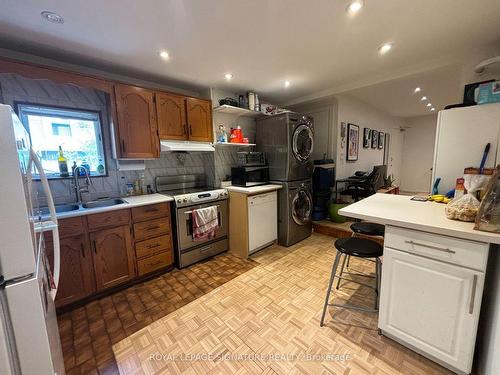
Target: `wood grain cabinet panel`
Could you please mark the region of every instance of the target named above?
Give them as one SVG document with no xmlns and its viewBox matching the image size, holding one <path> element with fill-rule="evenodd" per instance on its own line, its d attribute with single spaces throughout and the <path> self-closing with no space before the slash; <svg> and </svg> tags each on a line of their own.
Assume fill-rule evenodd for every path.
<svg viewBox="0 0 500 375">
<path fill-rule="evenodd" d="M 105 212 L 96 214 L 88 215 L 87 218 L 88 227 L 90 231 L 99 229 L 107 227 L 124 225 L 130 222 L 130 209 L 120 209 L 120 210 Z"/>
<path fill-rule="evenodd" d="M 120 84 L 115 84 L 116 107 L 118 123 L 119 143 L 122 158 L 159 158 L 159 143 L 154 93 L 153 91 L 137 87 Z"/>
<path fill-rule="evenodd" d="M 161 203 L 157 204 L 149 205 L 137 207 L 132 208 L 132 217 L 134 222 L 138 222 L 145 221 L 162 217 L 170 217 L 170 207 L 169 203 Z"/>
<path fill-rule="evenodd" d="M 206 100 L 193 98 L 186 98 L 186 110 L 189 135 L 189 140 L 196 141 L 211 142 L 213 138 L 212 121 L 211 106 L 211 102 Z"/>
<path fill-rule="evenodd" d="M 139 276 L 141 276 L 154 271 L 170 266 L 173 262 L 172 252 L 164 252 L 142 259 L 138 260 L 137 265 L 138 263 L 138 272 Z"/>
<path fill-rule="evenodd" d="M 87 234 L 65 238 L 60 241 L 61 263 L 59 284 L 55 302 L 57 307 L 63 306 L 75 301 L 85 298 L 95 292 L 95 284 L 93 274 L 93 265 Z"/>
<path fill-rule="evenodd" d="M 156 105 L 158 124 L 159 135 L 160 139 L 181 140 L 187 140 L 188 136 L 185 106 L 185 97 L 166 93 L 156 93 Z"/>
<path fill-rule="evenodd" d="M 136 242 L 136 257 L 141 258 L 153 255 L 161 252 L 172 251 L 172 240 L 170 235 L 166 235 L 158 237 L 138 242 Z"/>
<path fill-rule="evenodd" d="M 96 283 L 97 289 L 102 290 L 125 283 L 135 277 L 135 260 L 129 224 L 114 228 L 101 230 L 91 233 L 90 237 L 92 242 Z"/>
<path fill-rule="evenodd" d="M 170 222 L 169 218 L 158 218 L 160 219 L 151 220 L 146 222 L 142 222 L 134 224 L 134 230 L 135 240 L 138 241 L 159 236 L 170 233 Z"/>
</svg>

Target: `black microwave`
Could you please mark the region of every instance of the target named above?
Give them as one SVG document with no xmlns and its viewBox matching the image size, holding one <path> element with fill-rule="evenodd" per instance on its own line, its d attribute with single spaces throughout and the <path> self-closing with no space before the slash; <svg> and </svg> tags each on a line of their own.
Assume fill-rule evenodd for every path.
<svg viewBox="0 0 500 375">
<path fill-rule="evenodd" d="M 267 184 L 269 181 L 269 170 L 268 166 L 242 166 L 238 167 L 231 167 L 231 181 L 232 185 L 236 186 L 247 187 L 255 186 Z"/>
</svg>

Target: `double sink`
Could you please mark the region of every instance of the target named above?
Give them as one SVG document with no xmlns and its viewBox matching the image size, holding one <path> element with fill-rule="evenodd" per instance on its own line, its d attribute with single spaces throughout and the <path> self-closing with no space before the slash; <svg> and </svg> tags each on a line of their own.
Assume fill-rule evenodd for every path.
<svg viewBox="0 0 500 375">
<path fill-rule="evenodd" d="M 75 204 L 67 204 L 55 205 L 56 213 L 62 213 L 80 210 L 92 209 L 97 208 L 108 207 L 127 203 L 123 199 L 119 198 L 111 198 L 109 199 L 103 199 L 92 201 L 86 202 L 81 205 Z M 48 207 L 44 207 L 40 210 L 42 215 L 48 215 L 49 211 Z"/>
</svg>

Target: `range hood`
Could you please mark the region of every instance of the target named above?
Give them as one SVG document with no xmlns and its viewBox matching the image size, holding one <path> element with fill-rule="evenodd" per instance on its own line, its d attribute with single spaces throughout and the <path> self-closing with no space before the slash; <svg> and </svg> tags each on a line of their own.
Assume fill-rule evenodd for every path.
<svg viewBox="0 0 500 375">
<path fill-rule="evenodd" d="M 174 152 L 178 151 L 191 152 L 214 152 L 215 150 L 213 144 L 205 142 L 178 141 L 162 140 L 160 141 L 161 147 L 161 152 Z"/>
</svg>

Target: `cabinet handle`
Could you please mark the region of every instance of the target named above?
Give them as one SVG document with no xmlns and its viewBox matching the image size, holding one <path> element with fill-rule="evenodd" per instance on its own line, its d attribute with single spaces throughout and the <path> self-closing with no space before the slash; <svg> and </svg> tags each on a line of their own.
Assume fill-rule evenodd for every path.
<svg viewBox="0 0 500 375">
<path fill-rule="evenodd" d="M 192 135 L 192 127 L 193 126 L 189 125 L 189 135 Z"/>
<path fill-rule="evenodd" d="M 145 209 L 145 212 L 156 212 L 159 210 L 156 208 L 149 208 Z"/>
<path fill-rule="evenodd" d="M 124 152 L 126 152 L 126 148 L 124 139 L 122 139 L 122 152 L 126 153 Z"/>
<path fill-rule="evenodd" d="M 405 243 L 418 246 L 425 247 L 440 251 L 452 254 L 455 254 L 456 252 L 448 248 L 443 248 L 425 244 L 417 242 L 412 241 L 410 240 L 406 240 Z"/>
<path fill-rule="evenodd" d="M 153 225 L 155 226 L 150 226 L 145 229 L 149 230 L 153 230 L 161 228 L 157 225 Z"/>
<path fill-rule="evenodd" d="M 92 241 L 93 245 L 94 253 L 97 254 L 96 245 L 96 244 L 95 240 Z"/>
<path fill-rule="evenodd" d="M 82 242 L 81 244 L 81 250 L 82 258 L 85 258 L 84 244 Z"/>
<path fill-rule="evenodd" d="M 158 243 L 154 244 L 152 244 L 147 246 L 148 249 L 151 249 L 156 248 L 162 245 Z"/>
<path fill-rule="evenodd" d="M 473 278 L 471 295 L 469 303 L 469 314 L 473 314 L 474 308 L 474 304 L 476 292 L 478 277 L 477 275 L 474 275 Z"/>
<path fill-rule="evenodd" d="M 187 135 L 187 124 L 184 124 L 183 127 L 183 133 Z"/>
</svg>

